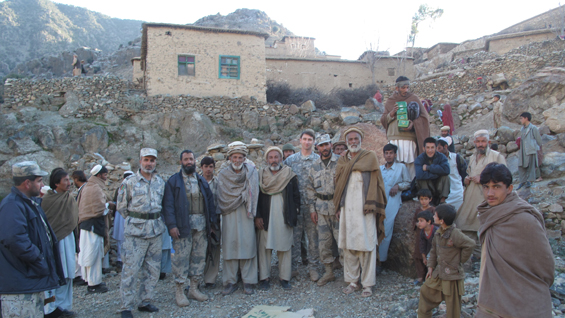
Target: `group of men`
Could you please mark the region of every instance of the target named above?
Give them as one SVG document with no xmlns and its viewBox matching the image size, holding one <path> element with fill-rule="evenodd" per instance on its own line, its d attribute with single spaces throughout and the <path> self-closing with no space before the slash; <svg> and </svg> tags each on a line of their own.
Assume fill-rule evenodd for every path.
<svg viewBox="0 0 565 318">
<path fill-rule="evenodd" d="M 215 161 L 208 156 L 201 160 L 202 175 L 196 174 L 196 159 L 193 151 L 185 150 L 180 155 L 181 170 L 165 182 L 156 171 L 158 152 L 150 148 L 141 149 L 138 171 L 127 177 L 119 187 L 115 208 L 103 190 L 108 171 L 102 166 L 95 166 L 88 181 L 79 189 L 78 204 L 64 196 L 55 207 L 64 207 L 63 212 L 53 208 L 54 196 L 44 210 L 66 215 L 46 215 L 37 196 L 47 174 L 34 162 L 18 162 L 11 168 L 15 185 L 0 206 L 0 222 L 0 290 L 3 317 L 38 316 L 44 312 L 45 291 L 54 291 L 55 299 L 68 297 L 68 288 L 74 269 L 69 259 L 74 247 L 67 244 L 77 223 L 80 230 L 80 251 L 78 261 L 89 292 L 105 292 L 108 288 L 102 283 L 101 261 L 107 250 L 107 214 L 114 208 L 124 220 L 121 254 L 123 262 L 120 288 L 122 317 L 133 317 L 132 310 L 155 312 L 159 310 L 152 302 L 154 289 L 161 271 L 163 233 L 170 234 L 175 252 L 172 268 L 175 285 L 175 301 L 179 307 L 189 306 L 189 298 L 205 302 L 209 297 L 200 291 L 200 286 L 215 287 L 221 257 L 223 261 L 223 296 L 237 291 L 241 279 L 244 294 L 253 294 L 255 285 L 265 291 L 271 286 L 271 254 L 277 250 L 280 287 L 290 289 L 291 278 L 299 275 L 298 264 L 307 262 L 308 276 L 320 286 L 335 280 L 334 269 L 337 258 L 344 271 L 345 295 L 360 291 L 362 297 L 370 297 L 382 262 L 386 261 L 395 218 L 402 203 L 401 193 L 415 185 L 432 191 L 435 204 L 448 203 L 458 210 L 455 223 L 477 246 L 475 257 L 481 260 L 481 269 L 491 279 L 499 281 L 501 286 L 527 280 L 541 298 L 550 294 L 545 288 L 554 276 L 547 274 L 551 260 L 541 234 L 543 223 L 538 212 L 513 194 L 506 174 L 483 180 L 481 174 L 488 164 L 506 165 L 504 156 L 489 148 L 489 131 L 477 131 L 474 135 L 475 153 L 467 163 L 450 150 L 454 140 L 442 132 L 439 142 L 430 137 L 428 113 L 415 95 L 409 92 L 409 79 L 400 76 L 395 92 L 386 103 L 386 111 L 381 120 L 390 142 L 383 149 L 385 164 L 379 165 L 376 153 L 362 148 L 364 133 L 359 127 L 349 127 L 343 134 L 344 141 L 332 144 L 329 134 L 316 137 L 314 130 L 306 129 L 300 136 L 301 150 L 295 154 L 293 146 L 269 147 L 265 152 L 266 167 L 259 168 L 247 158 L 248 150 L 244 143 L 231 143 L 227 155 L 228 163 L 214 177 Z M 522 244 L 538 248 L 538 259 L 528 261 L 523 275 L 508 275 L 521 261 L 519 256 L 487 253 L 495 244 L 512 245 L 491 229 L 502 224 L 488 208 L 504 207 L 504 227 L 508 219 L 523 212 L 534 217 L 523 230 L 535 231 L 534 240 Z M 494 298 L 505 291 L 489 287 L 488 280 L 483 279 L 479 296 L 479 308 L 484 312 L 504 316 L 516 308 L 499 308 Z M 397 101 L 405 101 L 420 109 L 419 116 L 410 120 L 410 126 L 405 130 L 398 129 L 397 121 Z M 51 177 L 56 194 L 68 191 L 68 176 L 54 170 Z M 497 273 L 498 261 L 511 257 L 506 273 Z M 539 259 L 545 263 L 543 275 L 532 282 Z M 544 300 L 531 308 L 546 309 Z M 324 267 L 323 276 L 318 273 L 320 260 Z M 303 257 L 302 246 L 305 242 L 307 258 Z M 507 234 L 517 229 L 513 227 L 504 229 Z M 513 206 L 520 207 L 519 212 L 511 213 Z M 531 162 L 535 157 L 523 157 Z M 522 173 L 535 176 L 535 172 Z"/>
</svg>

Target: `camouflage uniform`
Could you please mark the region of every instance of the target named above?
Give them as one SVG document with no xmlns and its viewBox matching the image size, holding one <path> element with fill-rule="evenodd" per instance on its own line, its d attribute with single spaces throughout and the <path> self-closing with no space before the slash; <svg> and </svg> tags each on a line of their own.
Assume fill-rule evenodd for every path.
<svg viewBox="0 0 565 318">
<path fill-rule="evenodd" d="M 191 228 L 191 234 L 190 236 L 173 240 L 173 247 L 175 251 L 175 256 L 173 262 L 173 272 L 176 283 L 185 284 L 187 276 L 193 277 L 197 279 L 203 274 L 206 263 L 206 254 L 208 242 L 206 232 L 206 221 L 204 211 L 205 210 L 204 203 L 197 178 L 193 175 L 189 177 L 182 171 L 182 176 L 184 181 L 188 202 L 190 202 L 189 220 Z M 196 202 L 197 199 L 200 203 Z"/>
<path fill-rule="evenodd" d="M 301 151 L 287 158 L 283 164 L 290 166 L 293 171 L 297 176 L 298 180 L 301 199 L 300 215 L 298 215 L 298 223 L 294 230 L 294 240 L 292 250 L 292 270 L 296 272 L 301 256 L 300 243 L 305 231 L 308 241 L 308 267 L 314 270 L 319 260 L 318 237 L 318 232 L 315 225 L 310 217 L 310 206 L 314 204 L 313 200 L 308 197 L 307 192 L 307 185 L 309 182 L 309 172 L 311 167 L 316 160 L 320 158 L 317 154 L 313 153 L 307 157 L 302 157 Z"/>
<path fill-rule="evenodd" d="M 339 236 L 339 221 L 335 215 L 336 211 L 333 203 L 334 185 L 334 181 L 337 163 L 339 156 L 332 153 L 330 160 L 327 166 L 323 163 L 321 157 L 313 163 L 308 174 L 309 179 L 307 186 L 309 200 L 316 203 L 310 205 L 310 213 L 317 213 L 318 217 L 318 223 L 317 227 L 319 242 L 320 260 L 325 264 L 331 264 L 334 260 L 333 252 L 332 250 L 333 240 L 337 240 Z M 339 248 L 340 262 L 343 263 L 342 254 L 342 250 Z"/>
<path fill-rule="evenodd" d="M 208 247 L 209 250 L 207 255 L 209 254 L 212 256 L 206 258 L 206 265 L 204 271 L 204 283 L 209 284 L 215 284 L 219 271 L 220 258 L 221 252 L 220 244 L 221 240 L 220 217 L 221 212 L 217 211 L 218 217 L 218 221 L 216 226 L 219 231 L 214 232 L 218 240 L 218 245 L 215 245 L 209 242 Z M 210 188 L 214 197 L 214 206 L 218 209 L 217 198 L 217 188 L 218 182 L 215 175 L 209 183 Z"/>
<path fill-rule="evenodd" d="M 122 311 L 132 310 L 136 299 L 137 275 L 141 273 L 141 283 L 139 294 L 142 301 L 141 306 L 149 305 L 152 298 L 154 289 L 159 278 L 162 252 L 162 234 L 166 229 L 160 215 L 165 183 L 157 173 L 152 174 L 151 180 L 147 180 L 138 172 L 124 180 L 119 191 L 117 205 L 117 210 L 125 218 L 123 252 L 123 268 L 121 282 Z"/>
<path fill-rule="evenodd" d="M 0 317 L 7 318 L 18 318 L 27 317 L 29 318 L 44 317 L 44 292 L 36 292 L 38 293 L 18 294 L 6 294 L 0 295 L 1 309 L 1 313 Z"/>
</svg>

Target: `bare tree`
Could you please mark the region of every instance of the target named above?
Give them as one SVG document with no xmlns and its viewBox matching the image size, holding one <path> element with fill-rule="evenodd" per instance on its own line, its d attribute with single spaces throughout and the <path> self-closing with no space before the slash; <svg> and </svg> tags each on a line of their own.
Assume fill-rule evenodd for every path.
<svg viewBox="0 0 565 318">
<path fill-rule="evenodd" d="M 435 9 L 431 8 L 426 4 L 421 4 L 418 10 L 415 14 L 412 19 L 411 30 L 408 40 L 412 43 L 412 49 L 411 56 L 413 56 L 413 50 L 417 34 L 419 33 L 418 27 L 420 22 L 430 18 L 434 21 L 438 18 L 442 16 L 444 10 L 439 8 Z"/>
</svg>

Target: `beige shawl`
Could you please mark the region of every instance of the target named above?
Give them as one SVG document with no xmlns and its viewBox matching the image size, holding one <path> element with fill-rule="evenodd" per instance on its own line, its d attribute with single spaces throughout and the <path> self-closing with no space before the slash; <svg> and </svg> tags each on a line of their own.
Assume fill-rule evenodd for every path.
<svg viewBox="0 0 565 318">
<path fill-rule="evenodd" d="M 53 190 L 49 190 L 47 194 L 43 198 L 41 205 L 45 212 L 48 222 L 52 227 L 58 240 L 61 240 L 73 232 L 73 230 L 77 227 L 78 221 L 78 205 L 70 191 L 58 192 L 54 192 Z"/>
<path fill-rule="evenodd" d="M 245 204 L 246 206 L 247 216 L 250 218 L 254 218 L 256 214 L 259 191 L 258 173 L 255 167 L 244 163 L 241 172 L 236 173 L 231 165 L 221 170 L 218 176 L 218 205 L 222 215 L 226 215 L 235 211 L 240 205 Z"/>
<path fill-rule="evenodd" d="M 288 183 L 296 175 L 289 166 L 282 165 L 281 169 L 275 174 L 272 173 L 268 167 L 263 168 L 259 173 L 260 186 L 261 192 L 270 195 L 274 195 L 282 192 L 285 188 Z"/>
<path fill-rule="evenodd" d="M 112 200 L 105 194 L 104 190 L 105 184 L 103 180 L 95 176 L 91 176 L 82 189 L 77 199 L 79 207 L 79 223 L 94 218 L 102 216 L 106 207 L 105 203 Z"/>
<path fill-rule="evenodd" d="M 481 264 L 481 276 L 479 288 L 477 316 L 487 316 L 484 312 L 502 317 L 552 317 L 552 305 L 549 287 L 553 284 L 554 274 L 554 258 L 546 235 L 543 216 L 533 207 L 518 196 L 515 192 L 511 192 L 501 204 L 492 207 L 485 201 L 478 206 L 480 224 L 479 235 L 483 248 Z M 483 314 L 479 315 L 482 310 Z"/>
</svg>

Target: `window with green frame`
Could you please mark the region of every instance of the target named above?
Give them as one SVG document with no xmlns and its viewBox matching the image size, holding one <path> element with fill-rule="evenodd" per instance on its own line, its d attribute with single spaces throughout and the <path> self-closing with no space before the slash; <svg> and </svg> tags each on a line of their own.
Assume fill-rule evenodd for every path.
<svg viewBox="0 0 565 318">
<path fill-rule="evenodd" d="M 178 58 L 178 75 L 181 76 L 195 76 L 195 57 L 190 55 L 179 55 Z"/>
<path fill-rule="evenodd" d="M 224 56 L 220 55 L 219 78 L 236 79 L 240 78 L 240 56 Z"/>
</svg>

